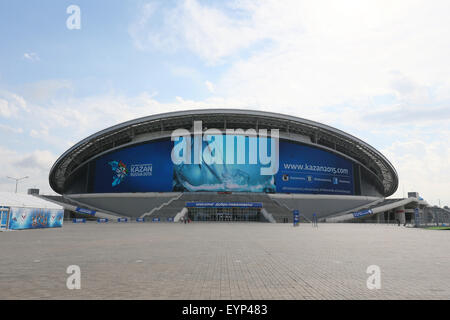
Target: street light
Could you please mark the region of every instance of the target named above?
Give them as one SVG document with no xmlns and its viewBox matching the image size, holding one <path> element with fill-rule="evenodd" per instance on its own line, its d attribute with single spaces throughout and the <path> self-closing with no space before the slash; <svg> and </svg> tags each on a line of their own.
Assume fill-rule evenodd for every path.
<svg viewBox="0 0 450 320">
<path fill-rule="evenodd" d="M 11 179 L 16 181 L 15 192 L 16 193 L 17 193 L 17 189 L 18 183 L 19 181 L 30 177 L 28 176 L 27 176 L 20 178 L 15 178 L 7 176 L 7 178 Z"/>
</svg>

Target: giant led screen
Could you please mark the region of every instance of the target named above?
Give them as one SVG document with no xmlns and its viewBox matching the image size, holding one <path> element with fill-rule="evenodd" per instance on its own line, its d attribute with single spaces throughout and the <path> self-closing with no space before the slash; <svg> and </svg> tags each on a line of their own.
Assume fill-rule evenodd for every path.
<svg viewBox="0 0 450 320">
<path fill-rule="evenodd" d="M 206 140 L 185 139 L 181 138 L 177 141 L 166 140 L 146 143 L 126 148 L 101 156 L 95 164 L 94 193 L 151 192 L 186 192 L 207 191 L 302 193 L 327 194 L 354 194 L 353 185 L 353 169 L 352 162 L 332 153 L 312 147 L 285 141 L 279 141 L 279 153 L 276 157 L 276 144 L 272 138 L 225 135 L 214 136 Z"/>
</svg>

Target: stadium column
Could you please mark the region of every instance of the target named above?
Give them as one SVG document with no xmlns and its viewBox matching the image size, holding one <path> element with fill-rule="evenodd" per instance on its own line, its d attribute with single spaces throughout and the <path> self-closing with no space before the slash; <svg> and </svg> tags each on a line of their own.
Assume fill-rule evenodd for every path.
<svg viewBox="0 0 450 320">
<path fill-rule="evenodd" d="M 381 223 L 381 217 L 382 213 L 377 213 L 376 215 L 377 223 Z"/>
</svg>

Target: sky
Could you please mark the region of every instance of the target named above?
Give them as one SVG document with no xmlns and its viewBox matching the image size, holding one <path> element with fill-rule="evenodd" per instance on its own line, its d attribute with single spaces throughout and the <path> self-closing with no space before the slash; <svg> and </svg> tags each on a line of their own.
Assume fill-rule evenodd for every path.
<svg viewBox="0 0 450 320">
<path fill-rule="evenodd" d="M 450 2 L 446 0 L 375 0 L 260 1 L 240 0 L 221 1 L 205 0 L 156 1 L 132 0 L 70 0 L 5 0 L 0 2 L 0 162 L 2 168 L 0 191 L 14 191 L 15 182 L 5 177 L 30 176 L 19 183 L 19 193 L 35 187 L 48 194 L 54 193 L 48 183 L 48 171 L 60 155 L 78 141 L 102 129 L 127 120 L 163 112 L 192 109 L 237 108 L 279 112 L 321 122 L 357 136 L 383 153 L 397 169 L 400 181 L 395 197 L 402 197 L 409 191 L 416 191 L 432 205 L 450 205 Z M 67 20 L 73 23 L 73 11 L 66 12 L 72 4 L 80 9 L 80 28 L 68 28 Z"/>
</svg>

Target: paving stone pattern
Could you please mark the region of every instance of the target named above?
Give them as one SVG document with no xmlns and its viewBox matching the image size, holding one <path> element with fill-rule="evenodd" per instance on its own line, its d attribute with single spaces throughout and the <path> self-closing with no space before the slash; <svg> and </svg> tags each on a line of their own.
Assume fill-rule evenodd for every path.
<svg viewBox="0 0 450 320">
<path fill-rule="evenodd" d="M 450 231 L 439 231 L 370 224 L 320 224 L 316 229 L 307 223 L 295 228 L 290 224 L 248 223 L 144 223 L 74 224 L 66 222 L 64 228 L 0 232 L 0 299 L 450 299 Z M 78 265 L 81 269 L 81 290 L 69 290 L 66 286 L 67 275 L 66 270 L 69 265 Z M 369 265 L 378 265 L 381 269 L 381 290 L 369 290 L 365 284 L 369 275 L 365 272 Z"/>
</svg>

